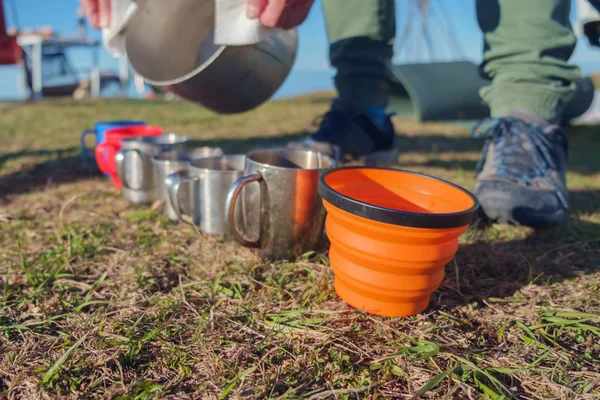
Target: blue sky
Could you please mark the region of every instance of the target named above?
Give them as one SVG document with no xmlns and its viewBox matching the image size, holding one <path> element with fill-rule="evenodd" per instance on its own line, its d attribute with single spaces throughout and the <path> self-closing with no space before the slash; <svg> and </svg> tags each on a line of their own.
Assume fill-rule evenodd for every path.
<svg viewBox="0 0 600 400">
<path fill-rule="evenodd" d="M 331 78 L 333 74 L 327 59 L 328 44 L 321 4 L 321 0 L 317 0 L 307 20 L 299 29 L 300 35 L 299 53 L 292 72 L 278 93 L 277 97 L 288 96 L 318 90 L 332 90 Z M 433 46 L 433 60 L 437 61 L 464 58 L 477 62 L 481 59 L 482 38 L 476 21 L 474 0 L 430 0 L 432 4 L 432 24 L 437 27 L 431 29 L 434 37 L 445 37 L 445 31 L 438 27 L 444 25 L 440 17 L 441 12 L 447 12 L 450 18 L 443 20 L 450 22 L 462 52 L 450 51 L 453 47 L 449 41 L 440 39 Z M 8 27 L 17 24 L 21 30 L 45 26 L 52 26 L 56 32 L 66 35 L 77 33 L 76 11 L 80 0 L 4 0 Z M 396 53 L 395 62 L 422 61 L 426 60 L 424 52 L 416 53 L 416 48 L 424 48 L 417 30 L 418 23 L 407 42 L 396 41 Z M 600 70 L 600 49 L 591 49 L 585 41 L 580 40 L 572 61 L 579 64 L 585 72 Z M 15 67 L 0 67 L 0 98 L 16 98 L 19 94 L 16 82 L 18 71 Z M 398 39 L 405 25 L 410 11 L 410 4 L 413 0 L 397 0 Z M 116 61 L 103 51 L 100 58 L 102 69 L 116 71 L 118 67 Z M 73 54 L 73 63 L 78 66 L 90 65 L 87 53 L 78 52 Z M 89 29 L 91 37 L 100 38 L 99 32 Z M 17 22 L 12 12 L 11 4 L 16 4 Z"/>
</svg>

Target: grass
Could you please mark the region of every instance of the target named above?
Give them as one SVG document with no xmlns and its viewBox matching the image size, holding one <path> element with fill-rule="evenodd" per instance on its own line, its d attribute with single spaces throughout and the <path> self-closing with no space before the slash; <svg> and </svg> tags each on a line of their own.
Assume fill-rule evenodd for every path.
<svg viewBox="0 0 600 400">
<path fill-rule="evenodd" d="M 328 108 L 329 95 L 316 95 L 271 103 L 246 115 L 221 117 L 185 103 L 118 101 L 79 102 L 61 101 L 35 103 L 6 109 L 0 115 L 0 293 L 0 398 L 115 398 L 122 399 L 185 398 L 337 398 L 453 398 L 594 399 L 600 397 L 600 141 L 593 127 L 569 128 L 571 167 L 568 177 L 572 207 L 570 220 L 560 227 L 540 232 L 509 226 L 478 227 L 464 233 L 456 259 L 447 266 L 446 277 L 426 313 L 408 318 L 380 318 L 349 308 L 336 296 L 326 254 L 315 253 L 287 262 L 272 263 L 255 258 L 249 251 L 221 238 L 198 234 L 191 226 L 170 223 L 157 208 L 129 205 L 79 152 L 78 134 L 98 119 L 141 118 L 194 138 L 198 144 L 218 144 L 231 153 L 284 142 L 305 134 L 307 122 Z M 481 142 L 470 138 L 464 127 L 396 121 L 402 150 L 399 166 L 440 176 L 470 188 Z"/>
</svg>

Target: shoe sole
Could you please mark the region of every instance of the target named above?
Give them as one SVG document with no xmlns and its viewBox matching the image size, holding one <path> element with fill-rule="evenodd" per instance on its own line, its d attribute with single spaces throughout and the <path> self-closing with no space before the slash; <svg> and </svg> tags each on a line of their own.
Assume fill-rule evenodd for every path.
<svg viewBox="0 0 600 400">
<path fill-rule="evenodd" d="M 397 141 L 395 138 L 394 140 L 392 148 L 385 150 L 381 150 L 373 152 L 352 160 L 346 161 L 341 160 L 340 163 L 345 165 L 352 164 L 352 165 L 359 164 L 371 165 L 380 164 L 393 164 L 397 163 L 400 153 L 399 149 L 397 146 Z"/>
<path fill-rule="evenodd" d="M 358 158 L 355 162 L 363 163 L 367 165 L 378 164 L 383 164 L 381 163 L 390 164 L 397 163 L 399 155 L 399 149 L 393 147 L 393 149 L 374 152 Z"/>
<path fill-rule="evenodd" d="M 527 226 L 536 229 L 544 229 L 559 224 L 568 218 L 568 210 L 561 209 L 551 213 L 542 213 L 532 210 L 528 210 L 521 208 L 514 208 L 504 207 L 494 199 L 490 201 L 487 197 L 483 198 L 479 198 L 482 210 L 482 214 L 492 223 L 503 224 L 509 224 L 519 226 Z"/>
</svg>

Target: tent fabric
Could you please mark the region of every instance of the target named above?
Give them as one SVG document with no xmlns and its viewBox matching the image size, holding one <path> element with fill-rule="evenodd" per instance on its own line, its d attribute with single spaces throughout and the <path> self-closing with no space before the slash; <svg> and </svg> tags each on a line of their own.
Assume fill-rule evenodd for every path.
<svg viewBox="0 0 600 400">
<path fill-rule="evenodd" d="M 392 95 L 390 101 L 389 110 L 401 117 L 410 118 L 420 121 L 449 121 L 481 119 L 490 116 L 489 108 L 480 100 L 479 90 L 491 82 L 487 79 L 482 77 L 476 64 L 469 61 L 396 65 L 392 66 L 392 72 L 395 79 L 392 84 Z M 594 94 L 594 89 L 592 81 L 588 76 L 577 83 L 577 93 L 566 108 L 564 117 L 566 121 L 573 119 L 585 113 L 592 103 Z"/>
</svg>

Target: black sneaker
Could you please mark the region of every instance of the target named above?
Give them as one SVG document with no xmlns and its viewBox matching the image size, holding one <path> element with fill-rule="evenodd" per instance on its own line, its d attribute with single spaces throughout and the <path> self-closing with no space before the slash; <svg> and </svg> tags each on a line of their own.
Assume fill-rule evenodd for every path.
<svg viewBox="0 0 600 400">
<path fill-rule="evenodd" d="M 308 149 L 317 151 L 333 157 L 337 162 L 382 163 L 392 163 L 397 162 L 399 152 L 395 145 L 395 131 L 390 116 L 386 116 L 384 128 L 377 127 L 368 116 L 364 107 L 338 99 L 332 103 L 331 110 L 323 116 L 317 132 L 302 141 L 290 143 L 289 147 L 300 149 Z"/>
<path fill-rule="evenodd" d="M 475 127 L 473 133 L 474 137 L 487 137 L 480 160 L 476 168 L 477 172 L 474 191 L 480 202 L 484 213 L 493 222 L 510 223 L 538 228 L 543 228 L 560 222 L 568 216 L 568 192 L 566 187 L 565 176 L 567 168 L 567 138 L 558 126 L 545 123 L 531 124 L 517 117 L 504 117 L 491 120 L 491 124 L 482 129 L 482 124 Z"/>
</svg>

